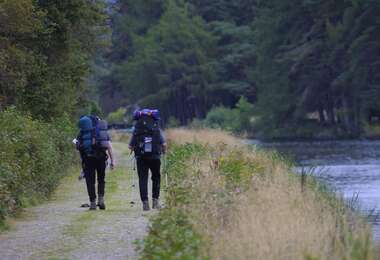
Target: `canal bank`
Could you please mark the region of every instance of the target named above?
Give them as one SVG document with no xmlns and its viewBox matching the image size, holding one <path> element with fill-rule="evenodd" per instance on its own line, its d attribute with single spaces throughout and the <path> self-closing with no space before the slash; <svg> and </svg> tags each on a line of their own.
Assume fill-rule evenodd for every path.
<svg viewBox="0 0 380 260">
<path fill-rule="evenodd" d="M 366 215 L 370 215 L 368 219 L 373 227 L 375 240 L 380 244 L 380 219 L 377 217 L 380 213 L 380 140 L 367 141 L 357 140 L 335 141 L 298 141 L 276 142 L 262 142 L 255 140 L 250 140 L 249 143 L 267 150 L 275 150 L 287 157 L 296 162 L 299 171 L 304 168 L 310 173 L 312 169 L 313 174 L 320 180 L 328 184 L 330 188 L 343 196 L 349 203 L 353 204 Z"/>
<path fill-rule="evenodd" d="M 182 129 L 167 130 L 169 146 L 165 170 L 169 183 L 165 198 L 166 206 L 152 221 L 152 227 L 148 235 L 141 244 L 143 258 L 171 259 L 180 256 L 184 259 L 303 259 L 375 259 L 375 255 L 370 227 L 360 215 L 346 207 L 343 201 L 314 178 L 302 178 L 294 172 L 294 164 L 275 153 L 264 151 L 245 144 L 243 140 L 219 131 L 203 129 L 190 130 Z"/>
</svg>

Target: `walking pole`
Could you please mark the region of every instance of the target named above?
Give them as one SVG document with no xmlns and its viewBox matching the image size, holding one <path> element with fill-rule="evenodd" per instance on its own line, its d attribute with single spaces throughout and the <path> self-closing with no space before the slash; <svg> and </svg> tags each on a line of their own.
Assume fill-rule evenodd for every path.
<svg viewBox="0 0 380 260">
<path fill-rule="evenodd" d="M 165 175 L 165 179 L 166 189 L 168 188 L 168 176 L 166 168 L 166 154 L 164 154 L 163 161 L 163 170 Z"/>
<path fill-rule="evenodd" d="M 133 155 L 132 157 L 132 151 L 131 153 L 132 169 L 131 187 L 131 191 L 130 194 L 131 199 L 130 203 L 132 207 L 136 203 L 133 200 L 133 191 L 135 187 L 135 176 L 134 176 L 136 173 L 136 161 L 134 157 Z"/>
</svg>

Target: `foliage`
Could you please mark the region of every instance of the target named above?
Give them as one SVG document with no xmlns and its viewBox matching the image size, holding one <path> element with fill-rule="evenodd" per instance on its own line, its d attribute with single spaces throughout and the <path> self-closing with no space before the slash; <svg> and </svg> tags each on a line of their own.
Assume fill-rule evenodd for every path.
<svg viewBox="0 0 380 260">
<path fill-rule="evenodd" d="M 109 114 L 107 119 L 109 124 L 117 124 L 124 123 L 127 110 L 124 108 L 119 108 L 119 109 L 114 112 L 113 112 Z"/>
<path fill-rule="evenodd" d="M 5 0 L 0 2 L 0 68 L 0 109 L 13 104 L 21 110 L 30 113 L 33 117 L 53 120 L 68 112 L 71 116 L 75 111 L 84 89 L 84 78 L 89 72 L 89 60 L 98 45 L 98 35 L 103 33 L 104 6 L 102 1 L 72 0 L 35 1 L 31 0 Z"/>
<path fill-rule="evenodd" d="M 209 111 L 206 117 L 205 121 L 205 125 L 211 128 L 219 128 L 223 129 L 227 131 L 237 131 L 239 127 L 239 125 L 238 110 L 228 108 L 221 106 L 213 108 Z"/>
<path fill-rule="evenodd" d="M 140 243 L 141 259 L 208 259 L 205 257 L 200 257 L 200 251 L 203 246 L 203 238 L 193 230 L 191 223 L 185 213 L 180 210 L 174 209 L 163 209 L 157 217 L 153 221 L 150 233 L 144 241 Z"/>
<path fill-rule="evenodd" d="M 172 116 L 170 117 L 169 117 L 167 125 L 168 128 L 172 128 L 179 127 L 180 125 L 180 124 L 179 120 Z"/>
<path fill-rule="evenodd" d="M 254 106 L 250 103 L 242 96 L 235 108 L 232 109 L 221 106 L 222 107 L 216 107 L 210 110 L 207 115 L 205 121 L 205 126 L 213 128 L 220 128 L 224 130 L 229 131 L 236 133 L 250 132 L 252 128 L 251 123 L 253 114 L 253 110 Z"/>
<path fill-rule="evenodd" d="M 73 128 L 68 117 L 64 116 L 49 124 L 34 120 L 29 116 L 24 115 L 13 108 L 10 108 L 0 113 L 0 140 L 1 144 L 0 149 L 1 160 L 0 165 L 0 222 L 3 222 L 5 217 L 13 213 L 18 209 L 29 205 L 46 198 L 50 195 L 61 179 L 66 173 L 73 160 L 73 149 L 70 145 L 72 136 L 74 136 Z"/>
<path fill-rule="evenodd" d="M 205 22 L 200 15 L 203 4 L 194 1 L 172 0 L 157 1 L 153 0 L 139 2 L 127 0 L 119 0 L 115 7 L 116 11 L 113 15 L 114 36 L 113 40 L 114 46 L 109 56 L 109 61 L 114 65 L 109 75 L 103 78 L 101 88 L 107 93 L 119 93 L 120 97 L 127 97 L 124 101 L 133 104 L 137 103 L 143 106 L 157 107 L 162 111 L 164 124 L 168 123 L 168 118 L 175 117 L 182 125 L 190 123 L 194 118 L 203 119 L 213 106 L 222 104 L 229 107 L 233 107 L 242 94 L 253 100 L 253 85 L 248 79 L 248 67 L 254 63 L 252 43 L 252 32 L 250 27 L 245 24 L 236 25 L 234 20 L 227 22 L 212 20 Z M 238 11 L 242 10 L 244 6 L 237 7 L 237 3 L 227 8 L 240 23 Z M 206 8 L 217 9 L 216 3 L 212 3 Z"/>
<path fill-rule="evenodd" d="M 264 1 L 252 0 L 239 0 L 235 1 L 217 0 L 206 1 L 188 0 L 140 1 L 118 0 L 113 13 L 114 45 L 107 60 L 112 66 L 109 73 L 101 82 L 101 87 L 107 94 L 120 96 L 120 102 L 158 107 L 162 110 L 165 125 L 170 116 L 176 117 L 182 126 L 196 119 L 204 119 L 209 111 L 215 107 L 233 108 L 240 97 L 244 96 L 251 103 L 256 103 L 255 110 L 256 115 L 255 132 L 259 131 L 262 137 L 287 137 L 299 132 L 313 138 L 328 130 L 334 136 L 356 137 L 364 133 L 364 127 L 375 117 L 379 117 L 379 54 L 379 2 L 370 0 L 351 0 L 327 1 L 293 0 L 289 1 L 273 0 Z M 306 130 L 304 124 L 313 119 L 316 126 Z"/>
<path fill-rule="evenodd" d="M 190 15 L 185 5 L 180 1 L 166 0 L 162 7 L 160 16 L 150 13 L 136 17 L 140 20 L 153 15 L 157 22 L 150 24 L 148 28 L 137 34 L 130 32 L 131 28 L 121 34 L 131 39 L 133 52 L 129 55 L 125 54 L 127 60 L 121 59 L 111 74 L 117 85 L 127 86 L 124 91 L 134 94 L 129 96 L 132 103 L 138 100 L 141 105 L 159 107 L 166 119 L 171 115 L 176 116 L 181 123 L 186 123 L 188 113 L 206 113 L 200 105 L 205 96 L 203 90 L 212 75 L 212 71 L 207 59 L 207 55 L 212 52 L 213 40 L 210 34 L 206 31 L 205 26 L 201 19 Z M 144 3 L 132 1 L 123 1 L 122 6 L 139 9 L 141 5 L 149 5 L 151 1 Z M 127 12 L 125 19 L 129 21 Z M 132 24 L 136 26 L 140 28 L 140 24 Z M 131 14 L 131 16 L 143 14 Z M 190 107 L 194 111 L 188 111 Z"/>
<path fill-rule="evenodd" d="M 203 146 L 195 144 L 187 144 L 180 146 L 175 146 L 170 152 L 168 156 L 165 172 L 170 176 L 170 184 L 167 190 L 166 202 L 169 206 L 162 210 L 158 216 L 153 219 L 149 234 L 143 241 L 140 241 L 140 251 L 142 259 L 155 259 L 159 258 L 166 259 L 180 258 L 187 259 L 203 259 L 201 256 L 201 250 L 205 246 L 203 238 L 194 230 L 188 215 L 180 206 L 187 203 L 191 200 L 190 194 L 191 190 L 189 183 L 178 181 L 186 178 L 183 168 L 187 161 L 196 153 L 204 154 L 205 150 Z"/>
<path fill-rule="evenodd" d="M 256 78 L 259 95 L 256 114 L 260 117 L 258 125 L 266 134 L 272 135 L 276 129 L 296 129 L 302 126 L 305 119 L 309 119 L 313 113 L 320 126 L 335 127 L 337 132 L 344 132 L 346 136 L 356 137 L 362 134 L 363 128 L 370 118 L 377 115 L 379 110 L 378 103 L 373 101 L 378 99 L 380 93 L 378 87 L 380 82 L 377 76 L 379 69 L 379 56 L 374 54 L 378 52 L 380 48 L 378 38 L 380 29 L 378 15 L 380 5 L 375 1 L 309 1 L 299 0 L 285 1 L 271 0 L 260 3 L 258 10 L 258 15 L 254 22 L 257 51 L 257 65 L 252 76 Z M 313 135 L 318 134 L 320 128 L 316 127 Z"/>
</svg>

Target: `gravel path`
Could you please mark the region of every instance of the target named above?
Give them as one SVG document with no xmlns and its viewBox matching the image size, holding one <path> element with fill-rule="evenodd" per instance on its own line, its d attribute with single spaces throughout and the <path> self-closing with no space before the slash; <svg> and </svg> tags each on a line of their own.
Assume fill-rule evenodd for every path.
<svg viewBox="0 0 380 260">
<path fill-rule="evenodd" d="M 84 182 L 76 181 L 77 174 L 67 178 L 58 189 L 52 199 L 46 204 L 26 210 L 21 219 L 16 220 L 11 231 L 4 233 L 0 235 L 0 260 L 11 259 L 137 259 L 137 253 L 135 249 L 134 240 L 143 238 L 147 231 L 149 214 L 142 213 L 141 206 L 138 197 L 137 177 L 133 179 L 131 163 L 129 156 L 125 155 L 125 146 L 117 142 L 114 146 L 117 162 L 119 166 L 115 171 L 107 173 L 106 182 L 106 211 L 99 210 L 91 212 L 78 206 L 88 201 Z M 132 200 L 137 204 L 131 204 Z"/>
</svg>

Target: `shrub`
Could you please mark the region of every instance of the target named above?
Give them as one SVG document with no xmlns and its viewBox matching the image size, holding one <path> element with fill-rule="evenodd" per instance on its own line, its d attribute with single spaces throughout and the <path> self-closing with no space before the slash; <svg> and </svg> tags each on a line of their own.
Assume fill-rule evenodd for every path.
<svg viewBox="0 0 380 260">
<path fill-rule="evenodd" d="M 172 128 L 179 127 L 181 125 L 180 121 L 176 118 L 172 116 L 170 117 L 169 117 L 167 125 L 168 128 Z"/>
<path fill-rule="evenodd" d="M 237 111 L 238 110 L 231 109 L 221 106 L 213 108 L 209 111 L 206 117 L 205 122 L 206 126 L 213 128 L 218 128 L 223 129 L 227 131 L 231 131 L 235 132 L 239 130 L 239 115 Z"/>
<path fill-rule="evenodd" d="M 109 124 L 113 124 L 124 123 L 125 116 L 127 111 L 125 108 L 119 108 L 119 109 L 113 112 L 108 115 L 108 122 Z"/>
<path fill-rule="evenodd" d="M 207 115 L 205 121 L 205 126 L 212 128 L 219 128 L 231 132 L 238 133 L 249 132 L 252 130 L 251 123 L 251 119 L 253 115 L 253 105 L 248 102 L 243 96 L 236 105 L 236 108 L 231 109 L 222 106 L 216 107 L 210 110 Z"/>
<path fill-rule="evenodd" d="M 37 120 L 33 120 L 30 116 L 25 116 L 21 114 L 12 107 L 0 113 L 0 155 L 1 159 L 0 164 L 0 222 L 7 216 L 13 213 L 18 209 L 35 203 L 43 199 L 47 198 L 56 187 L 61 179 L 65 174 L 69 165 L 73 160 L 73 150 L 71 146 L 71 139 L 74 135 L 72 125 L 68 117 L 65 116 L 49 124 Z"/>
</svg>

